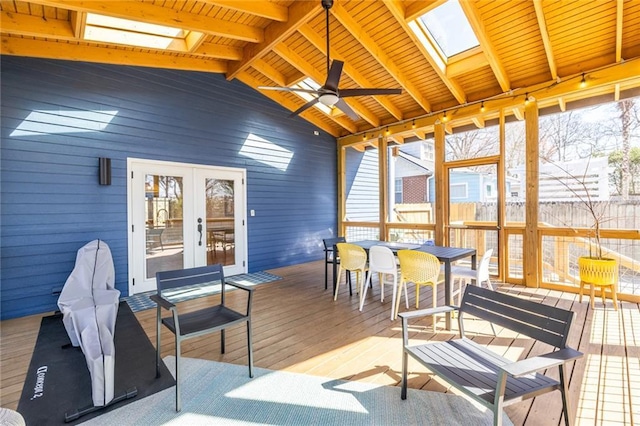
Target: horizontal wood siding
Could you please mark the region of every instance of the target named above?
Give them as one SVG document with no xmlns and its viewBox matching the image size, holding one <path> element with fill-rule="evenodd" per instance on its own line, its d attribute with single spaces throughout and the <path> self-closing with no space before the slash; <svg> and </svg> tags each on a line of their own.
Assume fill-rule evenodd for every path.
<svg viewBox="0 0 640 426">
<path fill-rule="evenodd" d="M 242 168 L 247 169 L 247 208 L 256 211 L 256 217 L 248 217 L 249 271 L 263 270 L 322 258 L 322 238 L 336 233 L 336 139 L 322 131 L 314 135 L 316 128 L 304 120 L 288 118 L 288 111 L 241 83 L 214 74 L 43 60 L 3 56 L 1 63 L 2 80 L 1 151 L 1 318 L 11 318 L 55 309 L 57 298 L 52 292 L 61 288 L 74 266 L 76 251 L 89 241 L 98 238 L 105 240 L 111 248 L 116 270 L 116 287 L 126 294 L 128 276 L 126 163 L 128 157 Z M 250 133 L 292 152 L 293 156 L 285 171 L 238 154 Z M 112 158 L 112 185 L 98 185 L 98 157 Z M 45 117 L 58 117 L 93 111 L 89 118 L 70 120 L 56 128 L 42 126 Z M 40 111 L 28 131 L 16 131 L 33 111 Z M 112 118 L 100 131 L 100 122 Z"/>
<path fill-rule="evenodd" d="M 378 222 L 379 218 L 379 185 L 378 162 L 378 151 L 373 149 L 360 152 L 353 149 L 347 149 L 346 158 L 346 186 L 347 190 L 346 199 L 346 217 L 348 221 L 369 221 Z"/>
</svg>

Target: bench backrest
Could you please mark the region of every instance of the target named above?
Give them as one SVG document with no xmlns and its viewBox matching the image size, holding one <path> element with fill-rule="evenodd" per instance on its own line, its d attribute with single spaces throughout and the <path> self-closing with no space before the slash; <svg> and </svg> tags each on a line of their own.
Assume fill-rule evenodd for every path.
<svg viewBox="0 0 640 426">
<path fill-rule="evenodd" d="M 521 298 L 475 286 L 466 286 L 466 288 L 460 308 L 460 322 L 466 313 L 538 340 L 558 348 L 565 348 L 570 327 L 574 313 L 567 310 L 527 300 Z"/>
<path fill-rule="evenodd" d="M 224 304 L 224 296 L 225 282 L 222 264 L 215 264 L 213 265 L 179 270 L 167 271 L 161 271 L 156 273 L 157 288 L 157 292 L 161 295 L 163 291 L 186 286 L 211 284 L 220 283 L 222 292 L 222 300 Z"/>
</svg>

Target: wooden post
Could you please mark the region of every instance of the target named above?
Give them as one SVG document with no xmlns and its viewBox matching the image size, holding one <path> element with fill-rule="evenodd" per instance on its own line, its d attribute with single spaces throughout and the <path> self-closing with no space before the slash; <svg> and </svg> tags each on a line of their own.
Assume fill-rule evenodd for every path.
<svg viewBox="0 0 640 426">
<path fill-rule="evenodd" d="M 344 223 L 344 220 L 346 208 L 346 151 L 349 148 L 341 147 L 338 143 L 337 148 L 337 172 L 338 186 L 337 190 L 338 202 L 337 209 L 338 207 L 338 223 L 337 236 L 346 236 L 346 231 Z"/>
<path fill-rule="evenodd" d="M 379 177 L 379 231 L 380 239 L 384 241 L 388 240 L 387 226 L 388 210 L 388 141 L 386 136 L 384 137 L 380 136 L 378 140 L 378 153 L 379 161 L 378 165 Z"/>
<path fill-rule="evenodd" d="M 506 142 L 505 129 L 506 123 L 505 118 L 504 109 L 500 109 L 500 116 L 499 134 L 500 144 L 500 152 L 497 167 L 498 197 L 499 201 L 497 205 L 498 213 L 498 232 L 497 230 L 498 243 L 496 257 L 498 260 L 498 280 L 506 281 L 507 275 L 508 261 L 506 241 L 507 237 L 506 230 L 506 202 L 507 198 L 506 189 L 506 163 L 505 159 L 506 151 Z"/>
<path fill-rule="evenodd" d="M 445 219 L 447 214 L 448 209 L 444 202 L 449 198 L 445 195 L 448 190 L 448 180 L 445 176 L 444 170 L 445 152 L 445 130 L 443 124 L 436 124 L 434 127 L 434 139 L 435 145 L 434 149 L 435 183 L 434 181 L 435 189 L 435 245 L 445 245 L 447 240 L 445 235 L 446 225 Z"/>
<path fill-rule="evenodd" d="M 523 242 L 523 266 L 524 282 L 527 287 L 539 287 L 541 273 L 540 254 L 542 250 L 538 229 L 539 176 L 539 148 L 538 109 L 537 102 L 527 102 L 525 106 L 526 148 L 526 199 L 525 226 Z"/>
</svg>

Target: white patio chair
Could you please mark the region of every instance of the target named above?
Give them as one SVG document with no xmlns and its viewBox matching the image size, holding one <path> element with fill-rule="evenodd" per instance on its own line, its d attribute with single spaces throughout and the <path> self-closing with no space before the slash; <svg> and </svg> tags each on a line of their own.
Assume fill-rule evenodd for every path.
<svg viewBox="0 0 640 426">
<path fill-rule="evenodd" d="M 398 283 L 398 267 L 394 253 L 389 248 L 382 246 L 373 246 L 369 251 L 369 273 L 361 297 L 359 310 L 362 311 L 368 288 L 374 273 L 378 273 L 381 291 L 381 302 L 384 302 L 384 287 L 386 275 L 391 275 L 393 279 L 393 288 L 391 312 L 391 320 L 395 319 L 395 311 Z M 406 282 L 405 285 L 405 301 L 408 310 L 408 298 L 406 290 Z"/>
<path fill-rule="evenodd" d="M 481 286 L 483 282 L 487 281 L 487 287 L 491 290 L 495 290 L 490 280 L 489 267 L 490 260 L 494 249 L 489 249 L 483 255 L 478 266 L 475 270 L 469 267 L 459 266 L 451 266 L 451 279 L 453 283 L 457 278 L 460 282 L 457 294 L 458 302 L 459 304 L 461 295 L 464 290 L 464 285 L 468 284 L 471 280 L 475 280 L 477 286 Z"/>
</svg>

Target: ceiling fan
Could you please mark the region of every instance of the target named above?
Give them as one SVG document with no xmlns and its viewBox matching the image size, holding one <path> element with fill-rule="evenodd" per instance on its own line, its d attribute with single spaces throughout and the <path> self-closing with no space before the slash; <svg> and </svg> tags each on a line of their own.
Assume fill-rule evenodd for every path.
<svg viewBox="0 0 640 426">
<path fill-rule="evenodd" d="M 290 117 L 296 116 L 314 105 L 318 102 L 329 107 L 337 107 L 352 119 L 356 120 L 360 118 L 351 107 L 345 102 L 343 98 L 357 96 L 368 96 L 402 94 L 402 89 L 369 88 L 349 89 L 338 89 L 344 63 L 343 61 L 335 60 L 331 61 L 329 51 L 330 47 L 329 30 L 329 10 L 333 5 L 333 0 L 321 0 L 322 5 L 325 10 L 326 19 L 327 61 L 327 77 L 325 83 L 316 90 L 300 88 L 282 87 L 259 86 L 258 89 L 307 93 L 315 96 L 314 98 L 292 113 Z"/>
</svg>

